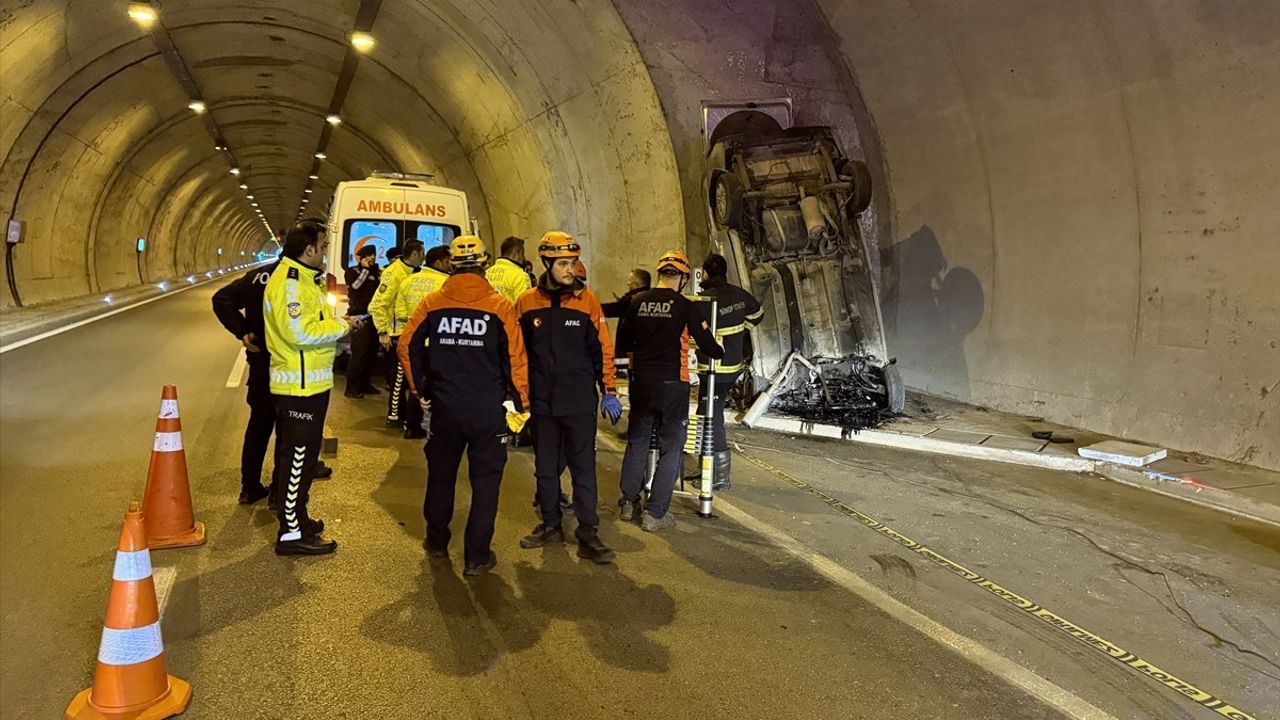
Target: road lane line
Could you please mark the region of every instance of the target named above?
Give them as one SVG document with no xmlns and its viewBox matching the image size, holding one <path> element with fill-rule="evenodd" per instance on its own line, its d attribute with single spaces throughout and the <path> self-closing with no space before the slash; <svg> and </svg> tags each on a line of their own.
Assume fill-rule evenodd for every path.
<svg viewBox="0 0 1280 720">
<path fill-rule="evenodd" d="M 8 352 L 112 316 L 186 291 L 221 279 L 225 279 L 229 276 L 224 274 L 202 280 L 192 284 L 186 284 L 171 290 L 165 291 L 159 295 L 88 318 L 21 340 L 0 347 L 0 354 Z"/>
<path fill-rule="evenodd" d="M 1075 720 L 1119 720 L 1114 716 L 980 643 L 956 632 L 903 603 L 838 563 L 808 548 L 788 534 L 734 506 L 721 495 L 716 495 L 714 506 L 722 515 L 763 537 L 807 564 L 817 572 L 844 589 L 868 602 L 896 620 L 912 628 L 1001 680 Z M 597 442 L 615 452 L 623 452 L 626 446 L 606 432 L 598 432 Z"/>
<path fill-rule="evenodd" d="M 239 350 L 230 373 L 225 384 L 225 388 L 232 388 L 239 387 L 243 380 L 247 366 L 247 349 L 242 346 Z"/>
<path fill-rule="evenodd" d="M 177 567 L 153 567 L 152 574 L 160 617 L 163 617 L 166 605 L 177 577 Z"/>
<path fill-rule="evenodd" d="M 738 454 L 750 463 L 814 497 L 831 508 L 888 538 L 1074 639 L 1170 689 L 1179 695 L 1232 720 L 1257 720 L 1254 716 L 1180 678 L 1023 596 L 1016 593 L 973 571 L 869 516 L 864 514 L 822 491 L 739 449 Z"/>
</svg>

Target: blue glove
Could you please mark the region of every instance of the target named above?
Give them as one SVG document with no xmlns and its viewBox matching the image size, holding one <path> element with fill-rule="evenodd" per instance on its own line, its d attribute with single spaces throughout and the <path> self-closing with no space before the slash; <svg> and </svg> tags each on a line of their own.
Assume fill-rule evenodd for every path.
<svg viewBox="0 0 1280 720">
<path fill-rule="evenodd" d="M 619 399 L 614 395 L 605 395 L 601 402 L 601 415 L 610 419 L 611 423 L 616 425 L 622 414 L 622 405 Z"/>
</svg>

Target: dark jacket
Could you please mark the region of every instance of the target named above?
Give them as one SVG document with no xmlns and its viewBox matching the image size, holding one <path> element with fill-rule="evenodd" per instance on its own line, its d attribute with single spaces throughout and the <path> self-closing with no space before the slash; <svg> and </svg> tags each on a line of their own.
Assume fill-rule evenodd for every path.
<svg viewBox="0 0 1280 720">
<path fill-rule="evenodd" d="M 257 385 L 268 381 L 270 355 L 266 348 L 265 326 L 263 314 L 263 297 L 267 282 L 278 263 L 252 269 L 230 284 L 216 291 L 212 299 L 213 312 L 221 324 L 238 340 L 251 333 L 255 336 L 254 344 L 262 349 L 258 352 L 247 352 L 246 356 L 250 369 L 248 384 Z"/>
<path fill-rule="evenodd" d="M 369 303 L 375 293 L 380 283 L 381 269 L 375 264 L 367 268 L 358 265 L 345 269 L 345 283 L 348 289 L 347 297 L 348 301 L 347 315 L 361 315 L 368 314 Z"/>
<path fill-rule="evenodd" d="M 702 351 L 717 359 L 723 356 L 723 350 L 711 333 L 702 312 L 695 303 L 672 289 L 659 287 L 636 295 L 626 317 L 626 323 L 619 333 L 617 353 L 629 355 L 632 378 L 650 381 L 689 381 L 688 366 L 689 339 L 692 337 Z"/>
<path fill-rule="evenodd" d="M 597 391 L 612 394 L 616 393 L 613 343 L 598 297 L 581 282 L 571 289 L 550 287 L 545 273 L 536 286 L 520 295 L 516 307 L 529 361 L 530 411 L 535 414 L 559 417 L 582 414 L 593 415 L 598 401 Z"/>
<path fill-rule="evenodd" d="M 717 302 L 717 319 L 715 333 L 717 339 L 724 349 L 724 354 L 717 366 L 717 372 L 727 374 L 740 372 L 752 359 L 744 356 L 744 341 L 747 336 L 748 326 L 758 325 L 763 317 L 763 311 L 758 301 L 746 290 L 719 278 L 709 279 L 703 283 L 703 295 L 715 298 Z M 698 370 L 703 371 L 708 369 L 707 357 L 699 351 L 698 356 Z"/>
<path fill-rule="evenodd" d="M 438 290 L 422 298 L 401 334 L 397 351 L 413 393 L 429 399 L 442 417 L 467 417 L 482 419 L 491 413 L 501 413 L 503 402 L 511 395 L 519 410 L 528 407 L 527 358 L 514 307 L 497 293 L 481 274 L 462 273 L 451 276 Z"/>
</svg>

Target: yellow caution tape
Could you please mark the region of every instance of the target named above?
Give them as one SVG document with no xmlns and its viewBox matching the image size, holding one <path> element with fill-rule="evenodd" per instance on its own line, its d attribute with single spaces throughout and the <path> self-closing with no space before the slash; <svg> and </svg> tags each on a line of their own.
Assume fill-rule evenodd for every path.
<svg viewBox="0 0 1280 720">
<path fill-rule="evenodd" d="M 896 531 L 871 517 L 851 508 L 835 498 L 767 463 L 738 450 L 739 454 L 749 462 L 817 498 L 830 507 L 922 556 L 1058 630 L 1207 708 L 1230 720 L 1257 720 L 1254 716 L 1152 664 L 1030 600 L 976 573 Z"/>
</svg>

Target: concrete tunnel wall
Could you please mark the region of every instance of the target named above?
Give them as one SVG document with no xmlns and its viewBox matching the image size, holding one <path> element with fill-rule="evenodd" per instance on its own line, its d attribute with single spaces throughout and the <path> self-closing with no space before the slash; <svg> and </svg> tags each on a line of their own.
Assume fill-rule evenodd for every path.
<svg viewBox="0 0 1280 720">
<path fill-rule="evenodd" d="M 1280 467 L 1275 385 L 1280 378 L 1280 237 L 1279 20 L 1273 3 L 1143 0 L 1126 4 L 851 0 L 743 0 L 714 4 L 685 0 L 542 2 L 386 0 L 373 29 L 380 46 L 361 62 L 314 196 L 325 197 L 336 181 L 387 168 L 432 171 L 472 195 L 486 236 L 535 235 L 555 224 L 584 238 L 594 283 L 609 294 L 632 264 L 646 264 L 686 232 L 691 252 L 705 251 L 699 103 L 704 99 L 792 96 L 798 124 L 835 124 L 850 153 L 868 160 L 877 179 L 877 200 L 864 225 L 873 241 L 891 348 L 911 386 L 972 402 L 1270 467 Z M 0 61 L 5 67 L 0 208 L 13 203 L 15 169 L 30 164 L 46 191 L 17 199 L 33 226 L 16 264 L 24 292 L 44 300 L 130 281 L 131 255 L 111 243 L 143 226 L 168 249 L 151 259 L 154 274 L 195 267 L 218 242 L 257 246 L 257 226 L 150 43 L 114 3 L 36 1 L 0 14 Z M 166 0 L 164 18 L 274 225 L 293 220 L 356 1 L 203 3 Z M 45 148 L 32 143 L 28 124 L 56 128 Z M 73 228 L 37 241 L 35 229 Z M 116 72 L 129 79 L 105 93 Z"/>
</svg>

